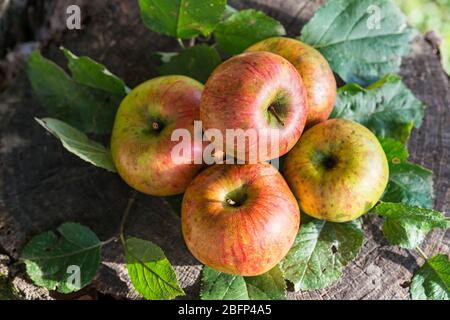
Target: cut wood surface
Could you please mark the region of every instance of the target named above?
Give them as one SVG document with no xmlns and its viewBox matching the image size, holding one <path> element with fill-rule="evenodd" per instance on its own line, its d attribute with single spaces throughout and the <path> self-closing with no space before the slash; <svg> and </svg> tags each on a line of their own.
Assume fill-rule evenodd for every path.
<svg viewBox="0 0 450 320">
<path fill-rule="evenodd" d="M 19 60 L 17 74 L 0 95 L 0 252 L 8 255 L 13 261 L 17 259 L 24 245 L 33 236 L 68 221 L 79 222 L 92 228 L 103 241 L 115 234 L 132 191 L 117 175 L 94 167 L 65 151 L 58 141 L 45 132 L 34 120 L 34 116 L 45 117 L 47 112 L 34 100 L 23 67 L 23 60 Z M 64 6 L 50 6 L 33 13 L 49 16 L 35 20 L 43 22 L 34 39 L 39 42 L 45 56 L 62 64 L 65 58 L 58 48 L 61 44 L 79 55 L 87 55 L 104 64 L 113 72 L 121 77 L 132 87 L 157 75 L 152 55 L 156 51 L 173 51 L 177 44 L 175 40 L 148 31 L 140 20 L 137 1 L 131 0 L 93 1 L 69 1 L 81 4 L 83 19 L 83 30 L 63 30 Z M 450 83 L 432 46 L 419 36 L 414 41 L 411 54 L 403 62 L 401 74 L 409 88 L 428 106 L 423 126 L 414 132 L 409 142 L 411 160 L 433 170 L 435 181 L 435 209 L 449 213 L 450 204 Z M 323 290 L 296 293 L 291 290 L 288 294 L 289 299 L 407 299 L 409 282 L 413 273 L 424 261 L 415 253 L 389 245 L 382 236 L 380 218 L 366 215 L 364 219 L 365 242 L 358 259 L 346 267 L 343 277 L 335 284 Z M 181 235 L 179 215 L 173 211 L 165 200 L 140 194 L 135 203 L 126 226 L 126 234 L 150 240 L 161 246 L 172 263 L 188 299 L 198 299 L 201 266 L 187 250 Z M 298 35 L 303 24 L 310 19 L 322 1 L 270 0 L 230 1 L 237 8 L 256 8 L 281 21 L 291 37 Z M 115 241 L 103 248 L 103 260 L 98 276 L 90 287 L 102 293 L 125 298 L 139 298 L 138 294 L 132 289 L 126 270 L 121 246 Z M 24 298 L 50 298 L 56 296 L 29 284 L 22 268 L 14 265 L 10 273 Z M 433 231 L 421 247 L 430 257 L 438 252 L 450 253 L 449 232 Z M 50 20 L 55 32 L 49 34 L 49 24 L 44 22 Z"/>
</svg>

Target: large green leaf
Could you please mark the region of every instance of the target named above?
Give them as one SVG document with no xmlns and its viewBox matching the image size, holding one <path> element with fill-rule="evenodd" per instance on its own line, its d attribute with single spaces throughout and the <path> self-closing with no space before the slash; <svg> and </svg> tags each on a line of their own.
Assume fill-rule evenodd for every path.
<svg viewBox="0 0 450 320">
<path fill-rule="evenodd" d="M 102 82 L 106 87 L 103 80 L 94 80 L 98 75 L 97 71 L 90 68 L 81 69 L 80 65 L 76 68 L 72 63 L 72 69 L 78 69 L 75 73 L 77 81 L 69 77 L 64 70 L 51 61 L 43 57 L 40 53 L 36 51 L 31 54 L 28 60 L 27 69 L 30 82 L 34 92 L 39 102 L 47 111 L 49 116 L 60 119 L 77 128 L 85 132 L 90 132 L 103 134 L 111 132 L 116 112 L 119 105 L 124 95 L 93 87 L 93 83 L 98 83 Z M 89 82 L 89 86 L 78 82 L 78 81 Z"/>
<path fill-rule="evenodd" d="M 205 266 L 203 270 L 201 294 L 201 299 L 206 300 L 286 300 L 286 284 L 281 269 L 277 266 L 262 275 L 250 277 L 246 277 L 222 273 Z"/>
<path fill-rule="evenodd" d="M 129 90 L 126 86 L 123 80 L 113 74 L 103 65 L 96 62 L 87 56 L 79 57 L 74 54 L 65 48 L 61 48 L 65 55 L 68 61 L 68 67 L 72 74 L 73 79 L 77 82 L 97 89 L 101 89 L 119 95 L 125 96 Z"/>
<path fill-rule="evenodd" d="M 126 264 L 131 281 L 136 290 L 145 298 L 151 300 L 155 300 L 172 299 L 178 296 L 184 295 L 184 291 L 180 287 L 177 280 L 176 275 L 169 261 L 159 247 L 151 242 L 136 238 L 128 238 L 124 245 L 126 260 Z"/>
<path fill-rule="evenodd" d="M 250 46 L 260 41 L 270 37 L 278 36 L 282 36 L 286 34 L 284 27 L 276 20 L 266 15 L 262 12 L 251 9 L 247 9 L 232 14 L 229 18 L 217 25 L 214 35 L 220 49 L 230 54 L 238 54 L 242 52 Z"/>
<path fill-rule="evenodd" d="M 383 138 L 385 139 L 380 139 L 380 143 L 386 155 L 389 164 L 398 164 L 402 162 L 406 162 L 409 156 L 409 153 L 407 149 L 404 144 L 397 140 L 389 138 Z"/>
<path fill-rule="evenodd" d="M 25 262 L 28 275 L 36 285 L 44 287 L 50 290 L 56 290 L 62 293 L 68 293 L 79 290 L 89 284 L 95 276 L 98 270 L 100 263 L 100 253 L 101 243 L 95 234 L 88 228 L 79 224 L 73 223 L 65 223 L 58 227 L 57 232 L 49 231 L 36 236 L 30 240 L 23 250 L 20 258 Z"/>
<path fill-rule="evenodd" d="M 205 83 L 215 68 L 221 63 L 221 59 L 216 49 L 212 48 L 205 44 L 202 44 L 197 46 L 183 50 L 181 53 L 170 58 L 168 62 L 163 64 L 159 69 L 160 74 L 165 75 L 170 75 L 175 74 L 184 75 L 195 79 L 203 83 Z"/>
<path fill-rule="evenodd" d="M 401 142 L 387 138 L 380 141 L 385 152 L 389 163 L 389 169 L 390 173 L 388 186 L 383 196 L 383 201 L 387 202 L 402 203 L 428 208 L 432 208 L 433 196 L 433 181 L 432 177 L 433 173 L 429 170 L 418 165 L 407 162 L 408 153 L 407 149 Z"/>
<path fill-rule="evenodd" d="M 231 275 L 216 271 L 206 266 L 203 268 L 202 285 L 200 295 L 201 299 L 206 300 L 248 300 L 249 298 L 245 281 L 242 276 Z"/>
<path fill-rule="evenodd" d="M 226 5 L 226 0 L 139 0 L 139 4 L 141 12 L 141 16 L 143 21 L 147 27 L 156 32 L 171 36 L 176 38 L 185 39 L 201 34 L 205 36 L 209 35 L 214 29 L 216 25 L 221 19 L 225 11 Z"/>
<path fill-rule="evenodd" d="M 282 271 L 278 265 L 267 272 L 260 276 L 246 277 L 244 278 L 247 286 L 248 295 L 251 300 L 286 300 L 286 283 L 284 279 L 284 275 Z"/>
<path fill-rule="evenodd" d="M 364 234 L 361 228 L 361 223 L 360 219 L 344 223 L 335 223 L 314 219 L 310 219 L 309 221 L 301 225 L 300 230 L 291 249 L 281 263 L 281 267 L 285 274 L 285 278 L 293 283 L 296 291 L 301 290 L 306 290 L 321 289 L 329 285 L 339 279 L 342 273 L 343 267 L 356 258 L 360 251 L 363 241 Z"/>
<path fill-rule="evenodd" d="M 425 264 L 415 273 L 412 280 L 410 290 L 411 298 L 415 300 L 450 300 L 450 264 L 448 256 L 443 254 L 439 254 L 426 260 Z"/>
<path fill-rule="evenodd" d="M 403 203 L 428 208 L 432 208 L 433 204 L 433 172 L 419 165 L 405 162 L 397 164 L 391 163 L 390 165 L 389 182 L 382 200 L 388 202 Z"/>
<path fill-rule="evenodd" d="M 59 120 L 50 118 L 36 119 L 36 121 L 57 138 L 58 138 L 66 149 L 70 152 L 76 155 L 82 159 L 94 165 L 105 169 L 112 172 L 116 172 L 110 151 L 100 144 L 99 143 L 89 139 L 85 134 L 78 130 Z"/>
<path fill-rule="evenodd" d="M 400 77 L 395 75 L 388 75 L 366 89 L 354 84 L 348 84 L 338 90 L 338 95 L 335 107 L 331 115 L 332 118 L 343 118 L 352 120 L 358 122 L 367 127 L 379 138 L 392 138 L 402 142 L 406 142 L 409 136 L 412 126 L 419 128 L 422 123 L 425 107 L 420 101 L 416 99 L 409 89 L 404 85 Z"/>
<path fill-rule="evenodd" d="M 384 217 L 385 219 L 383 226 L 383 234 L 391 244 L 410 249 L 417 247 L 424 239 L 429 232 L 434 228 L 441 228 L 445 229 L 449 227 L 450 223 L 442 213 L 429 209 L 422 208 L 399 203 L 392 203 L 382 202 L 371 211 Z"/>
<path fill-rule="evenodd" d="M 388 73 L 396 73 L 401 65 L 401 57 L 409 52 L 409 42 L 412 34 L 401 11 L 390 0 L 328 0 L 326 4 L 319 9 L 311 20 L 306 24 L 302 30 L 300 39 L 313 46 L 321 52 L 329 62 L 333 70 L 346 82 L 354 82 L 365 86 L 375 81 Z"/>
</svg>

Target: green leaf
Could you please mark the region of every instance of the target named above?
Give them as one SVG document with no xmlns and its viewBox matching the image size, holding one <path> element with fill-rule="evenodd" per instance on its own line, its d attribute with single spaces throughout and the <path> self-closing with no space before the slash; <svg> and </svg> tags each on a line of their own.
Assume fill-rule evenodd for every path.
<svg viewBox="0 0 450 320">
<path fill-rule="evenodd" d="M 441 254 L 437 254 L 437 255 L 427 260 L 423 266 L 415 273 L 412 280 L 410 289 L 411 299 L 418 300 L 450 300 L 450 264 L 448 256 Z"/>
<path fill-rule="evenodd" d="M 433 204 L 433 172 L 419 165 L 405 162 L 403 163 L 395 164 L 391 162 L 389 165 L 390 170 L 389 175 L 389 182 L 382 200 L 386 202 L 403 203 L 428 208 L 432 208 Z"/>
<path fill-rule="evenodd" d="M 449 222 L 443 214 L 434 210 L 417 207 L 399 203 L 392 203 L 382 202 L 373 209 L 373 212 L 384 217 L 383 233 L 386 238 L 391 244 L 410 249 L 417 247 L 424 239 L 427 234 L 434 228 L 441 228 L 445 229 L 450 226 Z"/>
<path fill-rule="evenodd" d="M 176 75 L 174 74 L 184 75 L 195 79 L 203 83 L 205 83 L 215 68 L 221 63 L 221 59 L 216 49 L 212 48 L 205 44 L 203 44 L 183 50 L 180 54 L 173 57 L 159 68 L 160 75 Z"/>
<path fill-rule="evenodd" d="M 315 14 L 313 18 L 304 26 L 300 39 L 318 49 L 325 57 L 334 71 L 347 83 L 354 82 L 365 86 L 375 81 L 388 73 L 397 73 L 401 64 L 401 57 L 407 54 L 410 49 L 409 43 L 411 36 L 411 31 L 408 27 L 403 13 L 390 0 L 329 0 Z"/>
<path fill-rule="evenodd" d="M 247 287 L 248 295 L 251 300 L 286 300 L 286 283 L 284 279 L 284 275 L 282 271 L 278 265 L 267 272 L 259 276 L 248 277 L 244 277 Z"/>
<path fill-rule="evenodd" d="M 120 103 L 123 98 L 123 94 L 112 93 L 107 91 L 82 84 L 76 81 L 67 75 L 64 70 L 51 61 L 43 57 L 40 53 L 36 51 L 31 54 L 28 60 L 27 69 L 30 82 L 34 92 L 39 102 L 47 111 L 49 116 L 60 119 L 82 131 L 102 134 L 111 132 L 116 112 Z M 82 78 L 81 75 L 82 71 L 78 70 L 76 74 L 78 79 Z M 84 74 L 83 81 L 90 77 L 94 78 L 95 75 L 88 76 Z"/>
<path fill-rule="evenodd" d="M 422 123 L 425 107 L 420 101 L 416 99 L 409 89 L 404 85 L 400 77 L 395 75 L 388 75 L 371 86 L 365 89 L 355 84 L 348 84 L 338 90 L 338 95 L 335 107 L 331 115 L 332 118 L 343 118 L 352 120 L 360 123 L 370 129 L 379 139 L 388 138 L 392 138 L 406 143 L 412 127 L 419 128 Z"/>
<path fill-rule="evenodd" d="M 363 241 L 364 235 L 361 227 L 361 223 L 360 219 L 344 223 L 334 223 L 322 220 L 313 219 L 301 225 L 300 230 L 291 249 L 281 263 L 281 267 L 285 274 L 285 278 L 293 283 L 296 291 L 301 290 L 306 290 L 321 289 L 338 280 L 341 276 L 344 266 L 356 258 L 360 251 Z"/>
<path fill-rule="evenodd" d="M 145 298 L 151 300 L 155 300 L 172 299 L 178 296 L 184 295 L 184 291 L 180 287 L 177 280 L 176 275 L 169 261 L 159 247 L 151 242 L 136 238 L 130 238 L 126 240 L 124 247 L 126 258 L 126 264 L 131 281 L 136 290 Z"/>
<path fill-rule="evenodd" d="M 202 285 L 200 295 L 202 300 L 248 300 L 249 298 L 245 281 L 242 276 L 231 275 L 216 271 L 206 266 L 203 268 Z"/>
<path fill-rule="evenodd" d="M 390 175 L 389 176 L 389 182 L 383 197 L 384 202 L 403 203 L 428 208 L 432 208 L 433 196 L 433 173 L 429 170 L 419 165 L 414 164 L 407 161 L 408 156 L 408 152 L 406 148 L 401 142 L 388 138 L 379 140 L 382 146 L 388 159 Z"/>
<path fill-rule="evenodd" d="M 247 9 L 235 13 L 227 19 L 219 24 L 218 24 L 214 33 L 216 41 L 221 49 L 227 53 L 232 55 L 241 53 L 250 46 L 264 39 L 276 36 L 282 36 L 286 34 L 284 27 L 276 20 L 268 16 L 262 12 L 251 9 Z"/>
<path fill-rule="evenodd" d="M 36 121 L 61 141 L 65 149 L 81 158 L 82 159 L 94 165 L 105 169 L 111 172 L 116 172 L 110 151 L 99 143 L 89 139 L 85 134 L 80 131 L 57 119 L 47 118 L 39 119 L 35 118 Z"/>
<path fill-rule="evenodd" d="M 277 266 L 262 275 L 250 277 L 246 277 L 219 272 L 206 266 L 203 269 L 202 284 L 200 296 L 204 300 L 286 300 L 286 284 L 281 269 Z"/>
<path fill-rule="evenodd" d="M 207 1 L 201 0 L 139 0 L 141 15 L 143 21 L 146 26 L 153 31 L 177 38 L 184 39 L 190 38 L 200 34 L 207 36 L 213 31 L 216 25 L 221 19 L 224 13 L 226 6 L 226 0 L 211 0 Z"/>
<path fill-rule="evenodd" d="M 79 57 L 74 54 L 65 48 L 61 48 L 69 62 L 68 61 L 68 66 L 72 74 L 72 79 L 79 83 L 93 88 L 100 89 L 113 93 L 124 96 L 128 93 L 129 89 L 125 85 L 124 81 L 113 74 L 103 65 L 96 62 L 88 57 Z"/>
<path fill-rule="evenodd" d="M 25 263 L 28 276 L 31 278 L 36 285 L 44 287 L 50 290 L 56 290 L 62 293 L 68 293 L 76 291 L 84 287 L 91 282 L 97 273 L 100 263 L 100 253 L 101 243 L 95 234 L 88 228 L 76 223 L 65 223 L 58 227 L 57 232 L 49 231 L 36 236 L 30 240 L 23 250 L 21 258 Z"/>
<path fill-rule="evenodd" d="M 380 140 L 380 143 L 386 155 L 389 165 L 394 164 L 398 164 L 404 162 L 406 162 L 409 155 L 408 151 L 404 144 L 399 141 L 389 138 L 385 138 Z"/>
</svg>

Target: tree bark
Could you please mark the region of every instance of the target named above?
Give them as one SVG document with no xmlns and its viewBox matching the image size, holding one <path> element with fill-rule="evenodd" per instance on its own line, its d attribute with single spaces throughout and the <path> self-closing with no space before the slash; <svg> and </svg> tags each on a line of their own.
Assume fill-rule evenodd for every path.
<svg viewBox="0 0 450 320">
<path fill-rule="evenodd" d="M 16 77 L 0 95 L 0 246 L 14 261 L 18 258 L 23 247 L 32 236 L 55 227 L 64 222 L 75 221 L 91 227 L 103 241 L 115 233 L 131 192 L 130 188 L 116 175 L 94 167 L 65 151 L 58 141 L 44 131 L 32 118 L 46 116 L 45 111 L 33 98 L 22 63 Z M 176 40 L 150 32 L 140 20 L 137 1 L 112 0 L 107 2 L 77 1 L 82 7 L 83 30 L 65 31 L 42 42 L 43 55 L 62 64 L 65 59 L 58 49 L 61 44 L 79 55 L 87 55 L 104 64 L 113 72 L 121 77 L 132 87 L 157 75 L 156 66 L 151 54 L 156 51 L 174 51 Z M 414 132 L 409 143 L 411 160 L 433 170 L 435 174 L 435 209 L 448 213 L 450 206 L 450 134 L 449 129 L 450 83 L 433 49 L 422 37 L 414 41 L 411 54 L 404 60 L 401 72 L 405 82 L 418 98 L 428 106 L 423 126 Z M 323 290 L 296 293 L 289 291 L 289 299 L 407 299 L 409 282 L 413 273 L 424 261 L 415 253 L 388 245 L 381 233 L 379 218 L 367 215 L 364 219 L 365 240 L 362 251 L 357 260 L 346 267 L 343 277 L 335 284 Z M 201 266 L 187 250 L 181 235 L 180 218 L 163 199 L 139 194 L 126 226 L 126 234 L 150 240 L 161 246 L 175 267 L 179 280 L 189 299 L 198 299 Z M 323 1 L 267 0 L 230 1 L 237 8 L 256 8 L 283 22 L 290 36 L 298 35 L 303 24 L 308 21 Z M 101 293 L 126 298 L 138 298 L 127 275 L 122 249 L 118 243 L 114 242 L 103 248 L 101 267 L 98 276 L 91 286 Z M 431 233 L 421 248 L 430 256 L 438 252 L 449 253 L 450 238 L 448 233 L 438 230 Z M 37 289 L 24 280 L 23 268 L 12 267 L 13 278 L 25 298 L 49 298 L 48 293 Z M 62 7 L 50 14 L 63 18 Z"/>
</svg>

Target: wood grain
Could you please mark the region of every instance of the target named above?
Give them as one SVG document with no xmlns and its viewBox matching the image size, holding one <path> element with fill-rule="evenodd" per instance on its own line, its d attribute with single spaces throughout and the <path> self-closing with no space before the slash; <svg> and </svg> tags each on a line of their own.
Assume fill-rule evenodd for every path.
<svg viewBox="0 0 450 320">
<path fill-rule="evenodd" d="M 115 233 L 131 191 L 117 176 L 91 166 L 65 151 L 56 140 L 43 131 L 32 118 L 45 116 L 45 110 L 33 99 L 23 68 L 19 68 L 17 76 L 0 95 L 0 246 L 13 260 L 17 258 L 25 243 L 37 233 L 53 228 L 66 221 L 76 221 L 91 227 L 103 241 Z M 172 51 L 177 46 L 173 39 L 152 33 L 141 24 L 136 1 L 111 0 L 107 2 L 79 0 L 83 15 L 83 29 L 79 31 L 65 31 L 42 44 L 44 55 L 60 63 L 65 60 L 57 48 L 62 45 L 80 55 L 87 55 L 103 63 L 126 81 L 130 87 L 156 75 L 152 51 Z M 450 208 L 450 114 L 450 83 L 430 45 L 421 38 L 414 40 L 412 53 L 404 60 L 401 73 L 413 93 L 428 106 L 424 123 L 420 130 L 415 130 L 410 141 L 411 159 L 435 171 L 435 208 L 448 213 Z M 407 299 L 409 282 L 413 273 L 423 262 L 415 253 L 389 246 L 381 235 L 379 218 L 366 216 L 364 220 L 365 242 L 359 258 L 347 267 L 341 280 L 325 290 L 296 293 L 289 292 L 289 299 Z M 187 294 L 186 298 L 198 299 L 200 266 L 187 250 L 181 237 L 179 216 L 173 212 L 164 200 L 139 194 L 126 227 L 126 234 L 150 240 L 162 247 L 175 267 L 180 281 Z M 323 1 L 251 0 L 252 1 L 230 1 L 237 8 L 255 8 L 263 11 L 283 22 L 290 36 L 297 36 L 302 25 L 310 18 Z M 125 298 L 139 298 L 131 287 L 123 262 L 123 254 L 118 243 L 111 243 L 103 249 L 103 262 L 98 276 L 92 285 L 102 293 Z M 434 231 L 428 238 L 422 249 L 430 256 L 438 252 L 450 253 L 450 236 L 441 231 Z M 25 281 L 22 267 L 13 267 L 12 273 L 25 298 L 49 298 L 48 293 L 38 290 Z"/>
</svg>

